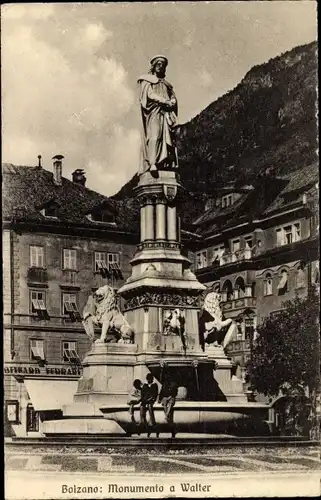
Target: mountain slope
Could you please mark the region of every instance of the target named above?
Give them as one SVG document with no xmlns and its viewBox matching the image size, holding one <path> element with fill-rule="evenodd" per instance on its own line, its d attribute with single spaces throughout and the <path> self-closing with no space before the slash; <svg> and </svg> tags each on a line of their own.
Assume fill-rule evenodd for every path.
<svg viewBox="0 0 321 500">
<path fill-rule="evenodd" d="M 206 195 L 213 195 L 213 190 L 231 181 L 235 182 L 236 186 L 253 183 L 259 173 L 268 169 L 275 174 L 281 175 L 317 161 L 316 89 L 317 81 L 317 43 L 312 43 L 297 47 L 261 65 L 253 67 L 246 75 L 237 87 L 210 105 L 189 122 L 177 127 L 177 144 L 179 155 L 179 170 L 182 183 L 190 193 L 190 200 L 185 211 L 190 221 L 198 213 Z M 115 196 L 116 200 L 134 196 L 132 190 L 138 180 L 136 174 Z M 193 212 L 188 210 L 189 205 Z"/>
</svg>

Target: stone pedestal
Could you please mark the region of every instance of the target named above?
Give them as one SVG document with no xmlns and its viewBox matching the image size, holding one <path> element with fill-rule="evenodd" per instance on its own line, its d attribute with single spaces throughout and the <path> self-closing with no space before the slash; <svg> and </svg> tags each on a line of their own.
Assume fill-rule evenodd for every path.
<svg viewBox="0 0 321 500">
<path fill-rule="evenodd" d="M 141 176 L 136 190 L 141 208 L 141 218 L 144 222 L 141 226 L 141 242 L 134 257 L 131 262 L 132 268 L 132 274 L 125 284 L 119 291 L 125 300 L 125 312 L 126 318 L 136 332 L 135 339 L 139 351 L 158 354 L 193 355 L 201 355 L 198 333 L 199 294 L 206 288 L 196 278 L 189 268 L 191 263 L 181 252 L 180 238 L 178 229 L 179 225 L 177 219 L 177 201 L 182 188 L 174 171 L 159 171 L 155 178 L 148 171 Z M 185 319 L 185 345 L 179 336 L 175 335 L 166 336 L 164 330 L 164 322 L 166 315 L 178 308 Z"/>
<path fill-rule="evenodd" d="M 243 387 L 243 381 L 232 375 L 232 364 L 225 354 L 222 346 L 217 347 L 209 345 L 210 346 L 206 346 L 205 351 L 209 360 L 215 361 L 217 367 L 215 371 L 215 378 L 221 390 L 226 397 L 226 401 L 237 402 L 246 402 L 247 398 L 244 392 Z"/>
<path fill-rule="evenodd" d="M 112 401 L 125 403 L 128 398 L 128 394 L 132 387 L 134 376 L 134 369 L 136 362 L 137 348 L 137 344 L 98 343 L 94 343 L 83 361 L 83 374 L 78 383 L 78 387 L 74 399 L 74 403 L 93 403 L 97 405 Z"/>
</svg>

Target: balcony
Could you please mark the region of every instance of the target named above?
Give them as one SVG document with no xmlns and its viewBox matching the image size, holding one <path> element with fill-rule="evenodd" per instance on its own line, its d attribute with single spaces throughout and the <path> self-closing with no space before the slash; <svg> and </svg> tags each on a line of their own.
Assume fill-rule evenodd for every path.
<svg viewBox="0 0 321 500">
<path fill-rule="evenodd" d="M 252 248 L 247 248 L 238 251 L 226 254 L 225 254 L 221 257 L 219 261 L 220 265 L 224 265 L 251 259 L 254 253 Z"/>
<path fill-rule="evenodd" d="M 256 307 L 256 298 L 254 297 L 242 297 L 238 298 L 234 298 L 225 302 L 223 302 L 222 307 L 223 307 L 223 311 L 227 311 L 235 309 L 246 308 L 251 308 Z"/>
<path fill-rule="evenodd" d="M 227 350 L 229 354 L 243 352 L 247 352 L 251 349 L 249 340 L 238 340 L 237 338 L 237 340 L 230 342 L 227 347 Z"/>
<path fill-rule="evenodd" d="M 48 274 L 46 269 L 42 268 L 34 267 L 29 267 L 27 273 L 27 282 L 30 283 L 39 283 L 44 284 L 48 282 Z"/>
</svg>

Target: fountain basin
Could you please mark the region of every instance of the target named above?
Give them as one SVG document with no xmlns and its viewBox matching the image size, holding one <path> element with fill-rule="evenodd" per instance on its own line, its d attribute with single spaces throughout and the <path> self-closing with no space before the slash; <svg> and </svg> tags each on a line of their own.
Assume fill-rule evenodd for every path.
<svg viewBox="0 0 321 500">
<path fill-rule="evenodd" d="M 177 401 L 174 410 L 174 420 L 176 432 L 193 433 L 210 433 L 214 434 L 221 433 L 231 433 L 243 435 L 244 432 L 251 435 L 264 435 L 269 434 L 269 429 L 267 423 L 269 406 L 265 404 L 257 403 L 204 402 L 182 401 Z M 123 430 L 128 434 L 135 433 L 135 427 L 131 422 L 131 418 L 128 409 L 128 405 L 105 405 L 100 407 L 100 411 L 104 414 L 105 418 L 112 420 L 118 423 Z M 155 404 L 154 411 L 158 429 L 165 432 L 168 427 L 165 420 L 163 407 L 159 404 Z M 139 408 L 137 407 L 134 414 L 137 422 L 139 422 Z"/>
</svg>

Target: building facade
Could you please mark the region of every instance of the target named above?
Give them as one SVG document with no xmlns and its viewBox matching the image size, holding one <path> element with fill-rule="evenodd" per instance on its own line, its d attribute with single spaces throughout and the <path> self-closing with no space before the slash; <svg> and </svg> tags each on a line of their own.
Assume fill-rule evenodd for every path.
<svg viewBox="0 0 321 500">
<path fill-rule="evenodd" d="M 62 177 L 62 158 L 55 158 L 52 173 L 40 167 L 17 167 L 10 165 L 3 165 L 3 270 L 4 322 L 4 381 L 5 403 L 5 430 L 7 435 L 31 435 L 40 431 L 41 423 L 36 405 L 37 399 L 47 398 L 46 384 L 49 379 L 51 399 L 56 397 L 58 408 L 76 389 L 77 380 L 81 374 L 81 362 L 91 345 L 82 324 L 82 311 L 89 295 L 98 288 L 107 283 L 118 289 L 131 273 L 130 261 L 133 256 L 138 239 L 137 226 L 127 213 L 125 224 L 115 203 L 85 187 L 84 173 L 74 172 L 72 181 Z"/>
<path fill-rule="evenodd" d="M 225 318 L 234 318 L 238 327 L 237 337 L 228 346 L 229 354 L 239 368 L 239 374 L 244 377 L 245 365 L 251 354 L 251 347 L 257 326 L 270 314 L 281 309 L 283 303 L 297 296 L 305 297 L 310 286 L 319 286 L 319 245 L 318 172 L 317 164 L 290 173 L 287 177 L 276 178 L 269 175 L 261 176 L 255 185 L 237 189 L 233 186 L 228 186 L 215 195 L 204 214 L 195 221 L 195 229 L 203 237 L 195 253 L 195 268 L 198 279 L 207 286 L 221 293 Z"/>
</svg>

